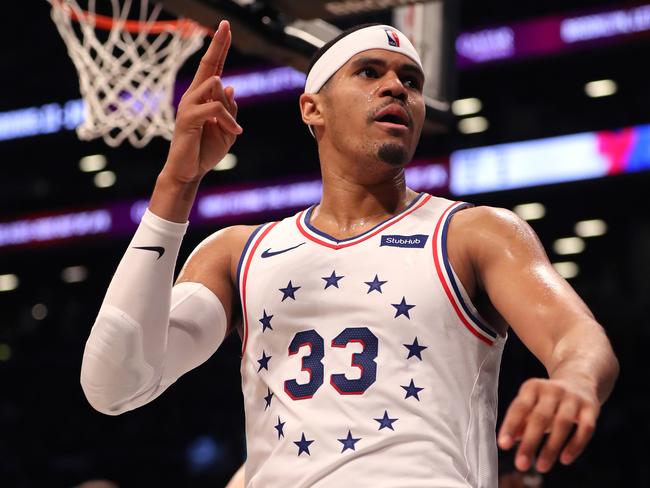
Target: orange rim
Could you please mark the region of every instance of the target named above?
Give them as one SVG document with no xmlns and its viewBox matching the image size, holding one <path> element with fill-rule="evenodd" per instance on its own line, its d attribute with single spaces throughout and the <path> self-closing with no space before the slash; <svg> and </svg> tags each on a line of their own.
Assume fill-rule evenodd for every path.
<svg viewBox="0 0 650 488">
<path fill-rule="evenodd" d="M 210 30 L 193 21 L 186 19 L 156 21 L 152 22 L 145 22 L 138 20 L 127 20 L 121 22 L 123 30 L 132 33 L 138 33 L 145 30 L 152 34 L 159 34 L 163 32 L 174 31 L 180 31 L 182 35 L 189 35 L 197 31 L 197 29 L 207 36 L 213 34 Z M 68 10 L 70 16 L 74 21 L 81 22 L 93 22 L 96 27 L 103 30 L 111 30 L 116 23 L 113 17 L 88 12 L 82 10 L 80 15 L 72 9 Z M 58 8 L 62 8 L 60 0 L 57 0 L 52 3 Z"/>
</svg>

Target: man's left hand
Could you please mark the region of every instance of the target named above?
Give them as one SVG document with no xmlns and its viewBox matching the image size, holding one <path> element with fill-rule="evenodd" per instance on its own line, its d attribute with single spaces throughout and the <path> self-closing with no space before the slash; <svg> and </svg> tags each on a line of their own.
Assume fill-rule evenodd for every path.
<svg viewBox="0 0 650 488">
<path fill-rule="evenodd" d="M 537 458 L 536 469 L 542 473 L 550 470 L 559 456 L 562 464 L 570 464 L 580 455 L 593 435 L 600 409 L 600 404 L 596 395 L 587 388 L 566 380 L 533 378 L 523 383 L 517 396 L 513 401 L 507 411 L 498 436 L 499 447 L 506 450 L 512 448 L 517 440 L 521 440 L 515 458 L 515 466 L 522 471 L 528 470 L 535 455 L 539 448 L 545 433 L 549 435 Z M 567 439 L 575 427 L 575 431 L 567 443 Z"/>
</svg>

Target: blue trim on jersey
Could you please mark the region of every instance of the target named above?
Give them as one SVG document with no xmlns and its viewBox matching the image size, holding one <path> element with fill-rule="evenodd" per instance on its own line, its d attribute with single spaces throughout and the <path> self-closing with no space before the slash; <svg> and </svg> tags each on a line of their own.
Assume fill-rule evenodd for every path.
<svg viewBox="0 0 650 488">
<path fill-rule="evenodd" d="M 343 243 L 360 238 L 395 218 L 407 211 L 417 203 L 426 193 L 421 192 L 410 202 L 408 206 L 399 213 L 386 219 L 368 230 L 356 236 L 339 240 L 320 230 L 311 225 L 310 221 L 312 213 L 316 205 L 312 205 L 307 211 L 303 220 L 305 225 L 313 232 L 324 238 L 332 241 L 338 244 Z"/>
<path fill-rule="evenodd" d="M 243 249 L 238 262 L 237 271 L 236 288 L 239 295 L 240 289 L 240 277 L 242 265 L 246 254 L 251 244 L 256 236 L 259 232 L 266 224 L 261 224 L 252 232 L 247 241 Z"/>
<path fill-rule="evenodd" d="M 463 309 L 478 327 L 494 339 L 497 339 L 498 333 L 496 332 L 471 312 L 464 300 L 453 274 L 447 253 L 447 237 L 448 225 L 453 215 L 458 211 L 472 206 L 470 203 L 465 203 L 454 208 L 446 218 L 443 226 L 440 246 L 443 254 L 443 261 L 449 280 L 456 295 Z"/>
</svg>

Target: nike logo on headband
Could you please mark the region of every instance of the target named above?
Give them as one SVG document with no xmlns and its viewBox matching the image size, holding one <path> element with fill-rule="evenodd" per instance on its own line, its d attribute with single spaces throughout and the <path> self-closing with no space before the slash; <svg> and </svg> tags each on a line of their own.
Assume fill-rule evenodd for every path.
<svg viewBox="0 0 650 488">
<path fill-rule="evenodd" d="M 164 254 L 166 250 L 162 247 L 156 246 L 140 246 L 142 247 L 133 246 L 134 249 L 137 249 L 151 251 L 158 253 L 158 257 L 157 260 L 161 258 Z"/>
</svg>

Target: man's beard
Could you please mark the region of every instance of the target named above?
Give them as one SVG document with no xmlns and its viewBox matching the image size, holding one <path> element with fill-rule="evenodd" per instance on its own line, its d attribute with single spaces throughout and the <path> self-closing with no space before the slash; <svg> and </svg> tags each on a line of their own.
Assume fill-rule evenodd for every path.
<svg viewBox="0 0 650 488">
<path fill-rule="evenodd" d="M 409 156 L 403 146 L 398 144 L 384 143 L 379 148 L 377 154 L 380 159 L 391 166 L 402 166 L 409 162 Z"/>
</svg>

